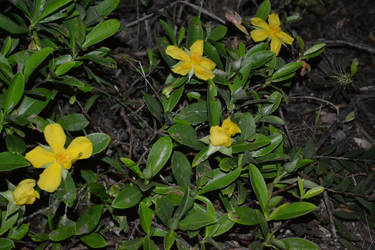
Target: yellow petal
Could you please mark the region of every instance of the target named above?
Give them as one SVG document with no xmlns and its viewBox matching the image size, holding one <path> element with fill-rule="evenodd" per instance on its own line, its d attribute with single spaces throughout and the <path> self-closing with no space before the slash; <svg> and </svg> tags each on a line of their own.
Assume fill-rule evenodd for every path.
<svg viewBox="0 0 375 250">
<path fill-rule="evenodd" d="M 204 55 L 203 54 L 203 50 L 204 44 L 203 40 L 198 40 L 196 41 L 191 45 L 190 49 L 190 53 L 193 54 L 200 56 Z"/>
<path fill-rule="evenodd" d="M 269 25 L 262 19 L 258 17 L 254 17 L 256 18 L 251 18 L 251 24 L 257 27 L 265 30 L 269 30 Z"/>
<path fill-rule="evenodd" d="M 282 44 L 279 38 L 276 37 L 278 36 L 273 35 L 271 41 L 271 48 L 270 48 L 276 55 L 277 56 L 280 50 Z"/>
<path fill-rule="evenodd" d="M 270 32 L 262 29 L 258 29 L 251 31 L 251 35 L 250 33 L 252 39 L 256 42 L 264 41 L 266 39 L 270 36 Z"/>
<path fill-rule="evenodd" d="M 228 136 L 232 136 L 238 133 L 241 133 L 241 131 L 239 127 L 234 123 L 232 122 L 230 118 L 228 118 L 224 120 L 221 127 L 223 128 L 225 132 Z"/>
<path fill-rule="evenodd" d="M 231 140 L 230 136 L 227 135 L 222 127 L 216 126 L 214 126 L 210 128 L 210 134 L 209 138 L 212 145 L 216 146 L 220 146 L 225 145 L 223 146 L 229 147 L 231 144 Z"/>
<path fill-rule="evenodd" d="M 213 79 L 215 76 L 211 70 L 198 64 L 193 66 L 194 72 L 194 73 L 196 76 L 198 78 L 205 81 L 211 79 Z"/>
<path fill-rule="evenodd" d="M 280 25 L 280 20 L 278 15 L 274 13 L 272 15 L 271 13 L 268 17 L 268 21 L 269 25 L 281 26 Z"/>
<path fill-rule="evenodd" d="M 36 198 L 40 198 L 39 193 L 34 190 L 35 184 L 35 180 L 31 179 L 25 179 L 18 184 L 16 188 L 12 193 L 13 197 L 14 202 L 15 200 L 16 205 L 32 204 L 35 202 Z"/>
<path fill-rule="evenodd" d="M 55 154 L 50 151 L 46 149 L 41 147 L 42 146 L 37 146 L 32 150 L 27 153 L 26 153 L 25 157 L 35 168 L 39 168 L 47 164 L 49 164 L 55 161 L 56 161 Z"/>
<path fill-rule="evenodd" d="M 56 123 L 52 124 L 50 124 L 45 127 L 44 131 L 44 135 L 47 142 L 50 146 L 53 152 L 56 153 L 64 149 L 65 142 L 66 140 L 66 136 L 63 129 L 60 124 Z"/>
<path fill-rule="evenodd" d="M 189 73 L 189 72 L 192 68 L 192 64 L 189 62 L 180 62 L 178 63 L 174 66 L 172 70 L 173 72 L 181 75 L 185 75 Z"/>
<path fill-rule="evenodd" d="M 200 64 L 202 66 L 210 70 L 211 71 L 215 69 L 216 65 L 213 61 L 208 58 L 202 58 Z"/>
<path fill-rule="evenodd" d="M 290 36 L 290 35 L 286 33 L 281 31 L 281 32 L 276 33 L 276 36 L 281 39 L 284 43 L 291 45 L 293 43 L 294 39 L 294 38 Z"/>
<path fill-rule="evenodd" d="M 188 61 L 190 60 L 190 56 L 183 50 L 173 45 L 169 45 L 171 46 L 168 46 L 165 52 L 166 52 L 166 54 L 177 60 L 184 61 Z"/>
<path fill-rule="evenodd" d="M 80 159 L 86 159 L 90 157 L 92 155 L 93 147 L 92 142 L 87 138 L 82 136 L 74 139 L 69 146 L 68 145 L 67 151 L 69 154 L 72 161 L 73 162 Z"/>
<path fill-rule="evenodd" d="M 40 176 L 38 183 L 38 185 L 41 189 L 46 191 L 49 192 L 53 192 L 59 187 L 61 183 L 62 167 L 59 163 L 54 163 L 49 166 L 44 170 Z"/>
</svg>

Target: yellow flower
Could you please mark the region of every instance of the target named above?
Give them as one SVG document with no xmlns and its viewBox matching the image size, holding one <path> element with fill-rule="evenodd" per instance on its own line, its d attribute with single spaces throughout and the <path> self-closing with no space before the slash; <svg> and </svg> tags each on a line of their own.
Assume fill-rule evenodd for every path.
<svg viewBox="0 0 375 250">
<path fill-rule="evenodd" d="M 93 148 L 91 141 L 85 137 L 76 137 L 65 150 L 64 146 L 66 140 L 66 136 L 62 127 L 57 123 L 46 125 L 44 131 L 44 135 L 46 140 L 50 147 L 50 150 L 43 148 L 45 147 L 37 146 L 26 154 L 25 157 L 35 168 L 40 168 L 46 166 L 45 170 L 41 174 L 37 185 L 43 190 L 49 192 L 53 192 L 58 188 L 61 183 L 62 167 L 66 169 L 70 169 L 72 165 L 76 160 L 89 158 L 91 156 Z"/>
<path fill-rule="evenodd" d="M 35 202 L 36 198 L 40 199 L 40 196 L 38 192 L 34 190 L 35 184 L 35 180 L 31 179 L 25 179 L 20 182 L 12 193 L 14 201 L 16 202 L 16 205 L 32 204 Z"/>
<path fill-rule="evenodd" d="M 242 133 L 240 129 L 236 124 L 232 122 L 230 118 L 228 118 L 223 121 L 221 128 L 220 126 L 215 126 L 211 127 L 210 132 L 210 141 L 212 145 L 216 146 L 220 146 L 224 145 L 226 147 L 230 147 L 232 143 L 231 138 L 231 136 L 233 136 L 238 133 Z"/>
<path fill-rule="evenodd" d="M 203 40 L 196 40 L 190 48 L 190 52 L 188 53 L 181 49 L 176 46 L 172 45 L 168 46 L 165 53 L 175 59 L 181 61 L 175 65 L 172 70 L 175 73 L 182 75 L 187 75 L 189 72 L 189 75 L 195 74 L 198 78 L 202 80 L 206 80 L 213 79 L 215 76 L 212 71 L 213 71 L 216 65 L 213 61 L 207 58 L 202 57 L 203 53 L 203 47 L 204 43 Z"/>
<path fill-rule="evenodd" d="M 281 42 L 291 45 L 294 40 L 291 36 L 281 30 L 279 16 L 276 14 L 270 14 L 268 17 L 268 25 L 263 19 L 256 17 L 251 19 L 251 23 L 259 29 L 251 31 L 251 37 L 255 42 L 259 42 L 271 37 L 271 51 L 273 51 L 277 56 L 283 43 Z"/>
</svg>

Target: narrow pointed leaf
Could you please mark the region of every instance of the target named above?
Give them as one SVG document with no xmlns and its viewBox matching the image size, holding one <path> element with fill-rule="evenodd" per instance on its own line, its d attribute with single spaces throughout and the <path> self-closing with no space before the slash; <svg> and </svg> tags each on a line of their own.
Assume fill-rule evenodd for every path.
<svg viewBox="0 0 375 250">
<path fill-rule="evenodd" d="M 86 39 L 82 46 L 84 50 L 85 49 L 106 39 L 112 36 L 117 32 L 120 27 L 120 22 L 116 19 L 110 19 L 100 23 L 96 26 L 87 34 Z"/>
</svg>

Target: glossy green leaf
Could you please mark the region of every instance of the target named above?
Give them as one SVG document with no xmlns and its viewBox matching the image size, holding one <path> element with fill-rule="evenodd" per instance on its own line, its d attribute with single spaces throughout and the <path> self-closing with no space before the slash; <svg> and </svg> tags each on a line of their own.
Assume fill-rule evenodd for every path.
<svg viewBox="0 0 375 250">
<path fill-rule="evenodd" d="M 69 238 L 74 235 L 75 231 L 75 228 L 71 226 L 63 226 L 57 229 L 56 229 L 49 233 L 49 239 L 52 241 L 57 241 L 57 242 L 65 240 Z"/>
<path fill-rule="evenodd" d="M 194 129 L 194 128 L 189 125 L 183 124 L 178 124 L 171 126 L 168 130 L 169 135 L 176 141 L 181 144 L 185 145 L 195 150 L 200 150 L 204 147 L 204 143 L 200 142 Z"/>
<path fill-rule="evenodd" d="M 183 120 L 193 125 L 195 125 L 207 121 L 208 117 L 208 113 L 207 106 L 206 102 L 200 101 L 197 102 L 192 104 L 190 104 L 185 107 L 177 114 L 175 118 L 181 120 Z"/>
<path fill-rule="evenodd" d="M 271 4 L 269 0 L 264 0 L 260 6 L 259 4 L 259 6 L 256 13 L 256 17 L 258 17 L 264 20 L 267 20 L 269 13 L 270 15 L 271 9 Z"/>
<path fill-rule="evenodd" d="M 120 22 L 116 19 L 110 19 L 100 23 L 97 25 L 87 34 L 86 39 L 82 46 L 83 50 L 102 41 L 112 36 L 117 32 L 120 27 Z"/>
<path fill-rule="evenodd" d="M 166 22 L 162 20 L 160 20 L 160 23 L 165 31 L 168 37 L 174 46 L 175 44 L 176 46 L 177 42 L 176 37 L 173 27 Z"/>
<path fill-rule="evenodd" d="M 100 205 L 96 205 L 89 208 L 79 217 L 76 223 L 76 227 L 75 234 L 78 235 L 87 234 L 92 232 L 97 226 L 100 221 L 103 211 L 104 206 L 105 205 L 101 204 Z"/>
<path fill-rule="evenodd" d="M 208 39 L 212 41 L 217 41 L 221 39 L 226 35 L 228 28 L 226 26 L 220 25 L 216 27 L 209 33 Z"/>
<path fill-rule="evenodd" d="M 302 60 L 303 59 L 307 59 L 315 57 L 322 53 L 324 51 L 326 43 L 319 43 L 312 46 L 312 47 L 306 50 L 303 54 Z"/>
<path fill-rule="evenodd" d="M 318 195 L 324 191 L 324 187 L 320 186 L 316 187 L 315 187 L 309 190 L 305 193 L 303 197 L 304 199 L 308 199 Z"/>
<path fill-rule="evenodd" d="M 237 168 L 229 173 L 221 172 L 218 168 L 215 172 L 214 170 L 214 174 L 212 177 L 202 189 L 197 193 L 202 194 L 203 194 L 211 191 L 221 189 L 225 187 L 236 180 L 239 176 L 241 173 L 242 168 Z"/>
<path fill-rule="evenodd" d="M 265 115 L 269 115 L 276 111 L 280 104 L 283 96 L 280 92 L 276 91 L 275 91 L 267 98 L 267 102 L 269 102 L 269 104 L 265 104 L 262 106 L 261 113 Z"/>
<path fill-rule="evenodd" d="M 156 199 L 155 205 L 156 213 L 159 218 L 163 223 L 164 225 L 169 226 L 173 215 L 174 207 L 170 200 L 169 199 L 165 197 L 161 197 L 161 198 Z"/>
<path fill-rule="evenodd" d="M 102 235 L 98 233 L 92 233 L 88 235 L 86 235 L 80 238 L 81 241 L 91 248 L 103 248 L 107 245 L 106 241 Z"/>
<path fill-rule="evenodd" d="M 165 37 L 161 37 L 163 38 L 158 37 L 157 39 L 156 37 L 156 42 L 160 53 L 164 61 L 171 67 L 176 64 L 176 61 L 166 54 L 166 49 L 170 44 L 167 38 Z"/>
<path fill-rule="evenodd" d="M 153 212 L 145 203 L 141 202 L 139 206 L 139 214 L 141 226 L 144 232 L 148 235 L 150 235 L 152 222 Z"/>
<path fill-rule="evenodd" d="M 156 175 L 164 166 L 169 159 L 171 155 L 173 147 L 173 144 L 171 139 L 168 135 L 157 140 L 153 145 L 149 154 L 146 166 L 146 170 L 147 169 L 151 170 L 151 176 L 146 175 L 144 171 L 144 178 L 149 179 Z"/>
<path fill-rule="evenodd" d="M 123 243 L 119 249 L 120 250 L 136 250 L 140 248 L 143 244 L 143 242 L 145 238 L 139 238 L 131 240 L 123 241 Z"/>
<path fill-rule="evenodd" d="M 70 62 L 66 62 L 61 64 L 56 68 L 55 73 L 58 76 L 62 75 L 66 73 L 72 68 L 75 66 L 75 62 L 73 61 L 68 61 Z"/>
<path fill-rule="evenodd" d="M 82 130 L 87 126 L 89 125 L 89 121 L 87 120 L 83 114 L 75 113 L 73 113 L 68 115 L 60 117 L 57 122 L 65 129 L 63 130 L 72 131 L 78 131 Z"/>
<path fill-rule="evenodd" d="M 15 107 L 21 99 L 23 95 L 24 92 L 25 82 L 23 75 L 19 71 L 14 77 L 9 88 L 8 89 L 5 95 L 5 99 L 3 105 L 3 106 L 5 113 L 10 113 Z"/>
<path fill-rule="evenodd" d="M 273 211 L 269 218 L 269 220 L 285 220 L 302 216 L 306 214 L 311 212 L 317 208 L 314 204 L 307 202 L 296 202 L 291 204 L 287 203 L 286 203 L 280 206 Z"/>
<path fill-rule="evenodd" d="M 266 156 L 266 155 L 270 153 L 276 148 L 279 146 L 283 139 L 283 138 L 282 134 L 276 133 L 270 136 L 271 141 L 270 145 L 267 146 L 258 150 L 251 152 L 250 155 L 255 158 L 256 157 Z"/>
<path fill-rule="evenodd" d="M 163 95 L 161 99 L 162 99 L 162 103 L 164 111 L 167 112 L 172 112 L 178 103 L 184 91 L 184 86 L 181 86 L 173 91 L 167 99 L 167 97 Z"/>
<path fill-rule="evenodd" d="M 77 194 L 77 190 L 75 184 L 75 183 L 70 173 L 71 172 L 67 172 L 66 178 L 62 180 L 62 183 L 59 188 L 57 192 L 55 192 L 55 195 L 60 199 L 69 207 L 73 207 L 74 204 L 76 199 Z"/>
<path fill-rule="evenodd" d="M 180 220 L 179 228 L 184 231 L 196 230 L 208 225 L 212 224 L 216 222 L 216 218 L 215 217 L 210 215 L 204 211 L 196 210 L 194 212 L 189 214 L 181 221 Z"/>
<path fill-rule="evenodd" d="M 204 47 L 204 54 L 208 56 L 207 57 L 215 62 L 218 69 L 224 70 L 224 67 L 222 62 L 220 58 L 220 55 L 215 46 L 214 46 L 210 43 L 209 42 L 205 42 Z"/>
<path fill-rule="evenodd" d="M 283 121 L 280 117 L 272 115 L 266 115 L 268 116 L 264 116 L 259 119 L 259 123 L 260 122 L 270 123 L 276 125 L 281 126 L 285 124 L 284 119 Z"/>
<path fill-rule="evenodd" d="M 127 167 L 135 173 L 141 178 L 143 179 L 143 174 L 138 165 L 132 160 L 128 158 L 123 157 L 119 159 L 125 164 L 126 168 Z"/>
<path fill-rule="evenodd" d="M 142 193 L 136 186 L 132 186 L 130 185 L 123 189 L 115 198 L 112 203 L 112 207 L 120 209 L 124 209 L 132 207 L 138 204 L 142 197 Z"/>
<path fill-rule="evenodd" d="M 191 174 L 192 172 L 192 168 L 190 163 L 187 158 L 183 153 L 176 151 L 173 153 L 172 160 L 172 171 L 174 178 L 175 178 L 178 185 L 184 188 L 187 188 L 190 183 Z"/>
<path fill-rule="evenodd" d="M 213 81 L 209 80 L 208 83 L 208 93 L 207 97 L 208 109 L 208 119 L 210 127 L 215 126 L 220 124 L 222 110 L 221 112 L 221 104 L 218 98 L 217 97 L 217 88 Z"/>
<path fill-rule="evenodd" d="M 264 65 L 268 62 L 274 57 L 274 53 L 272 51 L 264 50 L 259 50 L 261 51 L 257 51 L 244 58 L 244 62 L 243 63 L 244 65 L 249 64 L 252 66 L 252 69 L 255 69 Z M 264 46 L 260 47 L 261 48 Z"/>
<path fill-rule="evenodd" d="M 169 233 L 164 237 L 163 242 L 164 249 L 167 250 L 171 249 L 177 237 L 177 235 L 175 231 L 171 230 L 167 232 Z"/>
<path fill-rule="evenodd" d="M 27 33 L 28 30 L 26 26 L 19 24 L 18 24 L 6 16 L 2 14 L 0 14 L 0 28 L 12 34 L 23 34 Z"/>
<path fill-rule="evenodd" d="M 276 80 L 285 76 L 289 75 L 293 73 L 302 67 L 303 63 L 303 62 L 298 61 L 300 62 L 292 62 L 287 64 L 283 66 L 274 73 L 271 78 L 272 81 Z"/>
<path fill-rule="evenodd" d="M 233 153 L 248 152 L 256 150 L 269 144 L 270 144 L 271 140 L 266 136 L 262 134 L 256 134 L 247 140 L 251 142 L 247 142 L 233 143 L 232 146 L 232 151 Z"/>
<path fill-rule="evenodd" d="M 256 131 L 256 126 L 255 121 L 251 113 L 247 112 L 246 113 L 238 114 L 239 115 L 235 117 L 239 117 L 237 124 L 241 131 L 238 141 L 244 141 L 250 138 L 255 135 Z"/>
<path fill-rule="evenodd" d="M 163 121 L 162 113 L 163 115 L 163 110 L 162 106 L 158 100 L 151 95 L 145 93 L 143 97 L 143 99 L 148 109 L 153 116 L 158 119 L 159 123 Z"/>
<path fill-rule="evenodd" d="M 92 143 L 93 145 L 93 150 L 92 155 L 97 154 L 101 152 L 106 149 L 109 144 L 111 139 L 110 136 L 104 133 L 92 133 L 86 136 Z"/>
<path fill-rule="evenodd" d="M 0 155 L 0 172 L 6 171 L 10 171 L 19 168 L 30 166 L 30 164 L 23 156 L 10 153 L 11 152 L 1 152 Z"/>
<path fill-rule="evenodd" d="M 0 242 L 1 250 L 10 250 L 15 248 L 15 244 L 14 243 L 11 239 L 5 238 L 0 238 Z"/>
<path fill-rule="evenodd" d="M 27 234 L 29 230 L 29 226 L 26 224 L 22 224 L 21 226 L 17 227 L 12 227 L 8 234 L 8 238 L 19 241 L 19 240 L 23 239 L 23 237 Z M 0 245 L 1 246 L 1 242 Z"/>
<path fill-rule="evenodd" d="M 286 238 L 280 239 L 285 245 L 287 248 L 285 249 L 302 249 L 315 250 L 319 250 L 319 247 L 314 243 L 305 239 L 300 238 L 296 238 L 292 237 L 294 238 Z"/>
<path fill-rule="evenodd" d="M 98 13 L 99 14 L 103 17 L 106 17 L 115 10 L 118 6 L 120 2 L 120 0 L 103 0 L 95 8 Z"/>
<path fill-rule="evenodd" d="M 0 71 L 4 74 L 7 79 L 5 80 L 12 79 L 14 77 L 13 73 L 12 68 L 8 60 L 4 55 L 0 54 Z"/>
<path fill-rule="evenodd" d="M 200 19 L 199 17 L 193 17 L 190 21 L 188 25 L 187 38 L 187 46 L 190 50 L 190 46 L 196 41 L 199 40 L 203 40 L 203 31 Z"/>
<path fill-rule="evenodd" d="M 27 83 L 29 79 L 29 78 L 35 69 L 52 53 L 54 49 L 50 47 L 46 47 L 48 48 L 44 48 L 35 52 L 27 59 L 24 70 L 24 75 L 25 83 Z"/>
<path fill-rule="evenodd" d="M 217 223 L 207 226 L 206 225 L 205 232 L 205 238 L 211 238 L 216 237 L 225 233 L 231 229 L 233 227 L 234 223 L 228 216 L 226 213 L 225 215 L 221 216 L 217 221 Z"/>
<path fill-rule="evenodd" d="M 73 0 L 51 0 L 53 1 L 48 1 L 47 5 L 45 6 L 43 11 L 41 15 L 38 17 L 34 19 L 38 20 L 41 20 L 46 17 L 53 13 L 64 6 L 65 5 L 72 1 Z"/>
<path fill-rule="evenodd" d="M 150 237 L 146 237 L 145 239 L 144 237 L 143 245 L 143 249 L 152 250 L 158 250 L 158 248 L 154 242 Z"/>
<path fill-rule="evenodd" d="M 234 222 L 238 224 L 251 226 L 259 224 L 255 210 L 249 207 L 243 207 L 236 207 L 235 210 L 229 213 L 229 218 Z"/>
<path fill-rule="evenodd" d="M 22 154 L 26 151 L 26 145 L 23 139 L 13 134 L 8 134 L 5 139 L 5 142 L 7 150 L 11 153 Z"/>
<path fill-rule="evenodd" d="M 259 202 L 259 204 L 263 212 L 265 212 L 268 201 L 268 191 L 267 186 L 263 177 L 261 173 L 258 168 L 255 165 L 251 164 L 249 166 L 249 173 L 251 185 L 256 196 Z"/>
</svg>

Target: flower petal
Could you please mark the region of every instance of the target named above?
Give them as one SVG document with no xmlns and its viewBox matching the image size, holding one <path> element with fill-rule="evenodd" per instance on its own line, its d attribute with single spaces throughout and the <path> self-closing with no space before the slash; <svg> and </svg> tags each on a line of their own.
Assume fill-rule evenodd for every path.
<svg viewBox="0 0 375 250">
<path fill-rule="evenodd" d="M 273 35 L 271 41 L 271 49 L 270 47 L 271 51 L 273 51 L 276 55 L 276 56 L 278 55 L 281 48 L 282 43 L 281 42 L 279 38 L 277 36 Z"/>
<path fill-rule="evenodd" d="M 228 118 L 224 120 L 221 127 L 223 128 L 225 132 L 228 136 L 232 136 L 238 133 L 241 133 L 241 131 L 239 127 L 233 122 L 232 122 L 230 118 Z"/>
<path fill-rule="evenodd" d="M 251 31 L 251 35 L 250 33 L 252 39 L 256 42 L 264 41 L 266 39 L 270 36 L 270 32 L 262 29 L 258 29 Z"/>
<path fill-rule="evenodd" d="M 272 15 L 271 13 L 268 17 L 268 21 L 269 25 L 281 26 L 280 25 L 280 20 L 278 15 L 274 13 Z"/>
<path fill-rule="evenodd" d="M 181 75 L 185 75 L 189 73 L 188 72 L 192 69 L 192 64 L 189 62 L 180 62 L 176 64 L 172 69 L 173 72 Z"/>
<path fill-rule="evenodd" d="M 15 189 L 12 194 L 13 196 L 13 200 L 15 201 L 16 205 L 33 204 L 35 202 L 36 198 L 40 198 L 40 196 L 38 192 L 34 190 L 35 185 L 35 180 L 31 179 L 25 179 L 20 182 Z"/>
<path fill-rule="evenodd" d="M 216 65 L 211 59 L 207 58 L 204 58 L 204 56 L 201 60 L 200 65 L 212 71 L 213 70 L 215 69 Z"/>
<path fill-rule="evenodd" d="M 176 46 L 172 45 L 171 45 L 169 46 L 168 46 L 165 52 L 166 52 L 166 54 L 177 60 L 184 61 L 190 61 L 190 57 L 185 51 L 181 49 Z"/>
<path fill-rule="evenodd" d="M 293 43 L 294 39 L 294 38 L 290 36 L 290 35 L 286 33 L 281 31 L 281 32 L 276 33 L 276 36 L 280 39 L 285 43 L 291 45 Z"/>
<path fill-rule="evenodd" d="M 227 135 L 222 127 L 216 126 L 214 126 L 210 128 L 210 134 L 209 138 L 212 145 L 216 146 L 220 146 L 225 145 L 223 146 L 229 147 L 231 144 L 231 140 L 230 136 Z"/>
<path fill-rule="evenodd" d="M 50 146 L 53 152 L 56 153 L 64 149 L 65 142 L 66 140 L 66 136 L 63 129 L 60 124 L 56 123 L 54 123 L 46 126 L 44 130 L 44 135 L 47 142 Z"/>
<path fill-rule="evenodd" d="M 211 79 L 213 79 L 215 76 L 211 70 L 207 68 L 202 66 L 203 65 L 198 64 L 193 66 L 194 72 L 194 73 L 196 76 L 198 78 L 205 81 Z"/>
<path fill-rule="evenodd" d="M 61 183 L 62 170 L 62 166 L 58 163 L 54 163 L 49 166 L 44 170 L 40 176 L 38 183 L 38 185 L 41 189 L 46 191 L 49 192 L 53 192 L 57 190 Z"/>
<path fill-rule="evenodd" d="M 93 147 L 92 142 L 87 138 L 82 136 L 74 139 L 69 146 L 68 145 L 67 151 L 69 154 L 72 161 L 73 162 L 80 159 L 86 159 L 90 157 L 92 155 Z"/>
<path fill-rule="evenodd" d="M 190 53 L 193 54 L 200 56 L 204 55 L 203 54 L 203 50 L 204 44 L 203 40 L 197 40 L 191 45 L 190 49 Z"/>
<path fill-rule="evenodd" d="M 56 161 L 55 154 L 48 150 L 40 146 L 38 146 L 36 147 L 27 153 L 26 152 L 25 158 L 32 164 L 34 168 L 39 168 L 45 165 L 53 162 Z"/>
<path fill-rule="evenodd" d="M 251 18 L 251 24 L 261 29 L 265 30 L 269 30 L 269 25 L 262 19 L 258 17 L 253 17 L 255 18 Z"/>
</svg>

